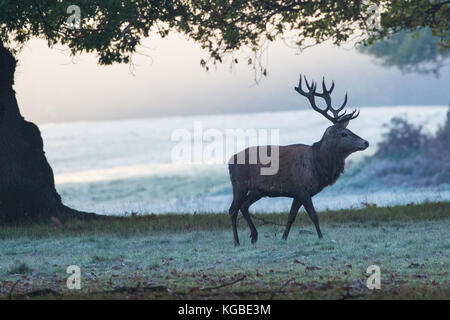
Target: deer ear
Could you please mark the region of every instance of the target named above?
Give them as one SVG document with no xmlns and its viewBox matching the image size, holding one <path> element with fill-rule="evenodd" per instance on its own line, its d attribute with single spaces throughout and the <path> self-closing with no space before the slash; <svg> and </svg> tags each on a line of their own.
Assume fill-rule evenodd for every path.
<svg viewBox="0 0 450 320">
<path fill-rule="evenodd" d="M 340 123 L 339 121 L 338 126 L 342 128 L 346 128 L 349 123 L 349 120 L 341 122 Z"/>
</svg>

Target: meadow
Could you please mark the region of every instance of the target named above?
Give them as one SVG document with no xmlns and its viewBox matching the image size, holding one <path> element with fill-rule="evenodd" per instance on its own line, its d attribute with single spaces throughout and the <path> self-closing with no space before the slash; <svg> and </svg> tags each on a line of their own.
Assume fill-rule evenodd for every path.
<svg viewBox="0 0 450 320">
<path fill-rule="evenodd" d="M 104 216 L 91 221 L 72 221 L 61 224 L 48 224 L 0 228 L 0 299 L 111 299 L 346 299 L 425 299 L 432 298 L 449 299 L 450 215 L 450 201 L 406 206 L 382 207 L 368 204 L 362 209 L 319 212 L 319 217 L 324 238 L 319 240 L 309 219 L 302 208 L 287 241 L 280 240 L 288 214 L 254 214 L 260 241 L 255 245 L 250 244 L 249 231 L 242 217 L 238 218 L 241 247 L 234 247 L 228 214 L 190 214 L 132 215 L 125 217 Z M 66 284 L 68 265 L 78 265 L 81 270 L 81 290 L 68 290 Z M 366 271 L 370 265 L 378 265 L 381 271 L 381 289 L 369 290 L 365 284 L 369 275 Z"/>
</svg>

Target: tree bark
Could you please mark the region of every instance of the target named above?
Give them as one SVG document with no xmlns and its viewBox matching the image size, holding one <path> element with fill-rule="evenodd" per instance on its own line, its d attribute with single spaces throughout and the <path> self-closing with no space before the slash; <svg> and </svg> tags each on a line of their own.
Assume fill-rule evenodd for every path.
<svg viewBox="0 0 450 320">
<path fill-rule="evenodd" d="M 13 88 L 16 63 L 14 56 L 0 41 L 0 225 L 11 224 L 19 224 L 39 222 L 49 222 L 52 216 L 61 220 L 65 220 L 72 217 L 87 217 L 92 215 L 80 213 L 63 205 L 60 197 L 55 188 L 53 172 L 47 161 L 43 148 L 43 141 L 38 127 L 34 124 L 25 120 L 20 113 Z"/>
</svg>

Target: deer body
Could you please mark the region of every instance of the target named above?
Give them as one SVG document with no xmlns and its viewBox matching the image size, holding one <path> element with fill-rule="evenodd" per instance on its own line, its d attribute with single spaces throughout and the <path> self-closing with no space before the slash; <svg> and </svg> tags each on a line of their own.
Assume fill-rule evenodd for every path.
<svg viewBox="0 0 450 320">
<path fill-rule="evenodd" d="M 323 175 L 324 180 L 320 181 L 316 179 L 319 168 L 315 168 L 314 161 L 315 157 L 313 147 L 301 144 L 296 145 L 282 146 L 279 147 L 279 171 L 274 175 L 263 175 L 259 174 L 263 165 L 259 164 L 247 164 L 249 165 L 234 164 L 234 158 L 231 159 L 229 167 L 232 184 L 238 188 L 247 189 L 250 191 L 259 193 L 261 196 L 276 197 L 293 197 L 299 194 L 304 193 L 314 195 L 321 191 L 328 183 L 327 175 Z M 241 152 L 249 153 L 251 149 L 247 149 Z M 268 146 L 269 150 L 272 147 Z"/>
<path fill-rule="evenodd" d="M 256 243 L 258 235 L 248 210 L 251 205 L 263 197 L 288 197 L 293 198 L 292 204 L 283 238 L 287 239 L 291 226 L 294 221 L 299 209 L 303 205 L 314 224 L 319 238 L 322 238 L 317 215 L 312 202 L 312 197 L 318 193 L 327 186 L 333 184 L 344 170 L 345 160 L 350 154 L 368 148 L 368 142 L 364 140 L 346 128 L 349 121 L 357 117 L 354 112 L 348 115 L 337 115 L 333 118 L 328 118 L 335 124 L 327 128 L 321 140 L 311 146 L 300 144 L 285 146 L 268 146 L 269 151 L 274 147 L 278 148 L 279 160 L 279 169 L 275 174 L 267 175 L 261 175 L 261 168 L 265 166 L 258 161 L 253 164 L 246 162 L 241 164 L 238 159 L 249 159 L 251 152 L 258 155 L 258 147 L 248 148 L 233 156 L 229 162 L 230 177 L 233 188 L 233 200 L 229 212 L 231 219 L 234 237 L 235 245 L 239 245 L 236 223 L 238 211 L 241 211 L 250 228 L 252 243 Z M 315 84 L 307 85 L 311 92 L 305 93 L 301 88 L 301 79 L 297 91 L 303 95 L 307 96 L 316 111 L 314 96 L 319 95 L 315 93 Z M 323 82 L 324 93 L 321 94 L 327 102 L 327 110 L 318 109 L 320 113 L 330 110 L 338 113 L 344 108 L 345 104 L 339 109 L 332 109 L 330 105 L 331 99 L 325 95 L 331 93 L 333 87 L 328 92 Z"/>
</svg>

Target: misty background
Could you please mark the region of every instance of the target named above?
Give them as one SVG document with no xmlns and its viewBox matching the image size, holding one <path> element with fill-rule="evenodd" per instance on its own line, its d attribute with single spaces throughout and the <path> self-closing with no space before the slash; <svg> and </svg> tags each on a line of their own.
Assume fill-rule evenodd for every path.
<svg viewBox="0 0 450 320">
<path fill-rule="evenodd" d="M 328 43 L 309 48 L 301 53 L 280 41 L 271 44 L 261 60 L 267 68 L 268 76 L 255 86 L 254 72 L 247 64 L 247 56 L 243 53 L 237 56 L 239 63 L 231 69 L 229 60 L 207 72 L 200 65 L 200 58 L 207 58 L 207 54 L 196 44 L 176 34 L 163 39 L 156 37 L 145 39 L 143 45 L 133 59 L 133 65 L 98 66 L 95 55 L 87 54 L 72 58 L 65 49 L 54 50 L 47 47 L 46 41 L 38 40 L 30 41 L 20 53 L 15 88 L 22 113 L 26 119 L 39 123 L 103 120 L 174 116 L 310 109 L 309 104 L 292 89 L 298 82 L 300 72 L 319 82 L 323 76 L 337 84 L 332 98 L 335 104 L 340 104 L 346 91 L 350 92 L 347 108 L 372 106 L 427 105 L 447 105 L 450 97 L 450 66 L 443 68 L 438 79 L 431 74 L 403 74 L 395 68 L 386 68 L 374 63 L 373 57 L 359 53 L 352 44 L 340 48 Z"/>
<path fill-rule="evenodd" d="M 450 199 L 448 140 L 449 123 L 447 114 L 450 95 L 450 66 L 442 67 L 439 78 L 431 74 L 403 73 L 396 68 L 388 68 L 375 63 L 373 56 L 361 54 L 352 43 L 340 48 L 326 43 L 306 49 L 301 54 L 282 40 L 272 44 L 264 52 L 261 61 L 269 74 L 256 84 L 254 71 L 248 64 L 248 54 L 242 51 L 207 72 L 200 64 L 202 58 L 207 60 L 208 55 L 196 44 L 176 35 L 163 40 L 158 37 L 146 39 L 130 65 L 98 66 L 95 55 L 85 54 L 72 58 L 67 50 L 60 48 L 49 49 L 45 41 L 31 41 L 20 52 L 15 88 L 22 113 L 26 119 L 38 123 L 44 142 L 44 150 L 55 175 L 56 187 L 64 203 L 77 209 L 105 214 L 188 212 L 225 212 L 231 202 L 232 191 L 225 159 L 222 165 L 173 164 L 169 155 L 177 143 L 170 138 L 175 129 L 191 130 L 195 121 L 201 121 L 205 129 L 271 128 L 280 130 L 280 144 L 312 143 L 320 139 L 329 121 L 312 110 L 307 100 L 294 91 L 301 73 L 319 82 L 325 76 L 329 87 L 334 79 L 333 105 L 341 105 L 346 91 L 350 94 L 347 109 L 361 108 L 361 115 L 349 125 L 350 129 L 371 142 L 369 150 L 349 156 L 345 173 L 334 186 L 327 188 L 316 199 L 318 210 L 360 207 L 364 202 L 383 206 L 428 201 L 445 201 Z M 290 199 L 263 199 L 251 208 L 258 211 L 285 212 L 290 208 Z M 406 117 L 407 122 L 386 142 L 390 119 Z M 378 153 L 381 140 L 395 151 L 407 147 L 408 156 L 385 152 L 387 156 Z M 230 65 L 233 58 L 238 58 L 238 64 Z"/>
</svg>

